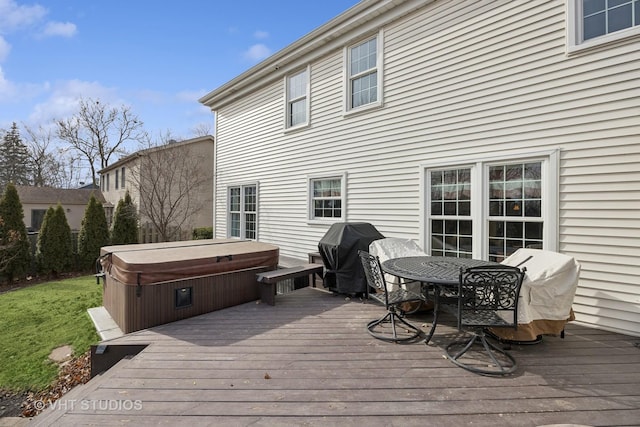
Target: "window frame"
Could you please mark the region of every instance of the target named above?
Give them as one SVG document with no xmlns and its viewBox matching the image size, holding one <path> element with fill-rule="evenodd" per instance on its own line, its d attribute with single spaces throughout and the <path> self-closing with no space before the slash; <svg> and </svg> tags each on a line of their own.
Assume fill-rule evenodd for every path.
<svg viewBox="0 0 640 427">
<path fill-rule="evenodd" d="M 341 172 L 343 173 L 327 174 L 319 174 L 307 176 L 307 222 L 310 224 L 324 224 L 338 222 L 343 222 L 347 221 L 347 172 Z M 314 212 L 314 202 L 316 199 L 313 195 L 313 184 L 315 181 L 326 180 L 333 180 L 338 178 L 340 181 L 340 189 L 341 193 L 340 197 L 341 205 L 341 217 L 315 217 Z"/>
<path fill-rule="evenodd" d="M 306 67 L 286 75 L 284 78 L 284 123 L 285 131 L 295 130 L 307 127 L 310 125 L 310 105 L 311 101 L 310 80 L 310 65 L 307 65 Z M 295 124 L 291 124 L 289 110 L 290 105 L 294 102 L 302 100 L 302 99 L 306 99 L 305 112 L 305 119 L 303 122 Z M 306 73 L 305 78 L 305 95 L 290 99 L 289 94 L 290 79 L 301 74 L 302 73 Z"/>
<path fill-rule="evenodd" d="M 124 189 L 125 187 L 125 168 L 123 165 L 121 168 L 121 179 L 120 177 L 121 185 L 121 189 Z"/>
<path fill-rule="evenodd" d="M 253 183 L 233 184 L 228 185 L 226 189 L 226 196 L 227 200 L 226 213 L 227 223 L 226 232 L 227 238 L 243 240 L 251 240 L 258 241 L 259 233 L 259 187 L 257 182 L 251 182 Z M 255 211 L 245 211 L 245 188 L 253 187 L 255 190 Z M 247 228 L 246 227 L 247 223 L 246 218 L 247 214 L 255 214 L 255 234 L 254 238 L 250 238 L 246 237 Z M 231 211 L 231 189 L 240 189 L 240 211 Z M 234 213 L 239 213 L 240 217 L 240 236 L 232 236 L 231 219 L 231 215 Z"/>
<path fill-rule="evenodd" d="M 582 18 L 583 12 L 583 0 L 567 0 L 566 5 L 566 54 L 570 55 L 604 46 L 622 41 L 635 36 L 640 36 L 640 23 L 634 26 L 620 30 L 587 40 L 583 40 L 583 22 Z"/>
<path fill-rule="evenodd" d="M 383 68 L 384 60 L 383 54 L 384 50 L 384 32 L 382 28 L 376 33 L 359 39 L 355 42 L 345 47 L 343 51 L 343 66 L 344 74 L 343 79 L 344 101 L 344 115 L 346 116 L 373 109 L 379 108 L 383 106 L 383 96 L 384 92 L 383 87 L 383 78 L 384 72 Z M 353 79 L 363 75 L 361 73 L 354 76 L 351 75 L 351 50 L 356 47 L 376 38 L 376 64 L 375 69 L 377 73 L 376 79 L 377 85 L 377 100 L 372 102 L 355 107 L 352 106 L 352 102 L 351 83 Z M 367 74 L 371 74 L 370 70 Z"/>
<path fill-rule="evenodd" d="M 541 162 L 541 175 L 542 179 L 541 194 L 541 221 L 544 225 L 543 230 L 543 249 L 557 252 L 559 243 L 558 218 L 559 169 L 558 162 L 558 150 L 549 150 L 536 152 L 514 152 L 510 154 L 490 153 L 484 156 L 477 157 L 465 156 L 445 158 L 431 162 L 427 162 L 420 165 L 421 170 L 420 213 L 421 243 L 426 253 L 431 253 L 431 224 L 429 212 L 429 208 L 431 201 L 430 172 L 434 170 L 471 168 L 471 213 L 469 217 L 472 221 L 472 257 L 485 260 L 489 259 L 488 243 L 489 239 L 489 223 L 491 218 L 489 214 L 489 166 L 519 163 Z"/>
</svg>

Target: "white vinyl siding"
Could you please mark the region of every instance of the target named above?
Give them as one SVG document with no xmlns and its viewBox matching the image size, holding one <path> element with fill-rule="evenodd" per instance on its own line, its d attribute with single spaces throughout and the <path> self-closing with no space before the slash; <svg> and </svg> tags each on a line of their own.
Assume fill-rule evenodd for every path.
<svg viewBox="0 0 640 427">
<path fill-rule="evenodd" d="M 362 27 L 363 33 L 347 33 L 335 38 L 335 48 L 311 60 L 307 54 L 292 70 L 310 63 L 311 126 L 300 132 L 282 133 L 284 80 L 282 75 L 264 83 L 258 90 L 216 110 L 216 211 L 226 212 L 226 187 L 250 177 L 260 182 L 260 240 L 279 245 L 281 255 L 306 260 L 329 226 L 309 222 L 308 176 L 321 176 L 336 170 L 349 172 L 346 193 L 347 221 L 372 223 L 384 236 L 410 238 L 427 247 L 425 204 L 424 164 L 450 164 L 462 157 L 468 162 L 492 158 L 497 151 L 505 158 L 527 158 L 527 152 L 557 152 L 555 194 L 556 230 L 550 234 L 556 250 L 576 258 L 582 267 L 574 308 L 578 320 L 607 329 L 640 335 L 640 169 L 640 94 L 638 65 L 640 56 L 637 40 L 567 57 L 564 2 L 485 2 L 439 1 L 413 10 L 407 17 L 386 22 L 381 15 L 375 23 L 384 26 L 384 107 L 356 115 L 342 115 L 345 101 L 344 49 L 376 30 Z M 216 215 L 215 236 L 226 237 L 228 224 L 224 215 Z"/>
</svg>

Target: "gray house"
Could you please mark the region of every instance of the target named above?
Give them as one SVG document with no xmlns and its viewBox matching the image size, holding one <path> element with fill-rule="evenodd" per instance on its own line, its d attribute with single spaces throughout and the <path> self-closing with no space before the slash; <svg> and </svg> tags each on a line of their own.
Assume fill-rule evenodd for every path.
<svg viewBox="0 0 640 427">
<path fill-rule="evenodd" d="M 640 1 L 485 1 L 365 0 L 202 98 L 201 102 L 215 113 L 214 213 L 216 237 L 248 238 L 278 244 L 282 255 L 305 259 L 333 222 L 370 221 L 384 236 L 414 239 L 427 253 L 500 260 L 520 247 L 539 247 L 573 256 L 583 266 L 573 308 L 580 323 L 640 337 Z"/>
</svg>

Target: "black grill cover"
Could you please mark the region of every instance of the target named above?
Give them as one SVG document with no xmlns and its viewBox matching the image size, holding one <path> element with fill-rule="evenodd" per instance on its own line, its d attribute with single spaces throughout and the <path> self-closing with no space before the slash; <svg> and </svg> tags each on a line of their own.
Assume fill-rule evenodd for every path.
<svg viewBox="0 0 640 427">
<path fill-rule="evenodd" d="M 373 225 L 366 223 L 334 223 L 318 243 L 319 251 L 326 269 L 324 277 L 324 286 L 338 293 L 350 294 L 365 293 L 367 285 L 360 259 L 358 255 L 358 250 L 369 251 L 369 246 L 372 241 L 384 238 Z"/>
</svg>

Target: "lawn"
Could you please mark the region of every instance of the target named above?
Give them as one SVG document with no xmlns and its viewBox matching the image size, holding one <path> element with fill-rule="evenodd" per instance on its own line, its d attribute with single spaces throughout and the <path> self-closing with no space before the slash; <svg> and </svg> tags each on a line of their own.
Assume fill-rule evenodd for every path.
<svg viewBox="0 0 640 427">
<path fill-rule="evenodd" d="M 94 276 L 84 276 L 45 283 L 5 293 L 0 295 L 0 389 L 9 389 L 19 391 L 29 390 L 36 391 L 47 387 L 56 377 L 58 369 L 57 365 L 49 361 L 48 357 L 52 350 L 63 345 L 70 345 L 74 350 L 74 355 L 81 355 L 100 340 L 86 309 L 102 305 L 102 287 L 96 284 Z"/>
</svg>

